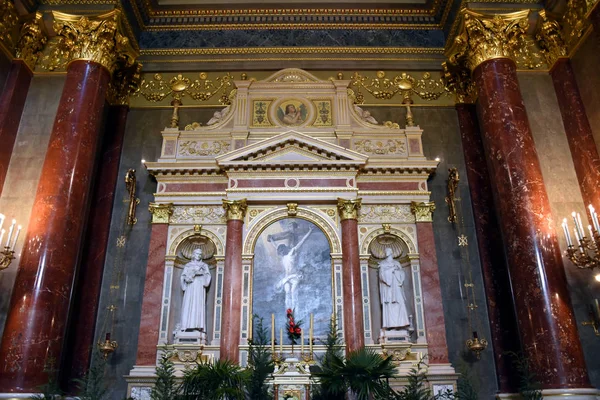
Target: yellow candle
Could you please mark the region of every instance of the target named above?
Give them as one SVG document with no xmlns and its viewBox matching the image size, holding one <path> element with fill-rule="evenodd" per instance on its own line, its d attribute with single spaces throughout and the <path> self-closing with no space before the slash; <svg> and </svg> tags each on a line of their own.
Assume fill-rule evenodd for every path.
<svg viewBox="0 0 600 400">
<path fill-rule="evenodd" d="M 271 316 L 271 350 L 273 354 L 275 351 L 275 317 L 273 313 Z"/>
<path fill-rule="evenodd" d="M 313 335 L 314 333 L 313 328 L 314 330 L 313 324 L 314 322 L 313 315 L 311 312 L 310 317 L 309 338 L 309 346 L 310 352 L 312 355 L 313 349 Z"/>
<path fill-rule="evenodd" d="M 304 330 L 302 330 L 301 333 L 301 354 L 304 353 Z"/>
<path fill-rule="evenodd" d="M 280 352 L 283 352 L 283 329 L 280 329 Z"/>
</svg>

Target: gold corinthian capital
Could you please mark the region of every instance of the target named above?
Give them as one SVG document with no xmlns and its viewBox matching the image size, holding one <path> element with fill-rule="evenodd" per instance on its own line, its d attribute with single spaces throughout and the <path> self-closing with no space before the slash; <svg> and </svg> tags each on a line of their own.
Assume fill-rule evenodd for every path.
<svg viewBox="0 0 600 400">
<path fill-rule="evenodd" d="M 54 21 L 53 27 L 57 34 L 56 39 L 50 45 L 51 49 L 47 61 L 43 66 L 49 70 L 53 70 L 66 67 L 69 62 L 75 60 L 84 60 L 96 62 L 105 67 L 111 73 L 118 64 L 132 65 L 137 57 L 137 53 L 124 33 L 122 15 L 119 10 L 114 10 L 98 16 L 84 16 L 74 15 L 53 11 Z"/>
<path fill-rule="evenodd" d="M 433 222 L 432 216 L 434 211 L 436 207 L 434 202 L 411 202 L 411 210 L 415 217 L 416 222 Z"/>
<path fill-rule="evenodd" d="M 247 203 L 246 199 L 237 200 L 233 201 L 229 200 L 223 200 L 223 208 L 225 209 L 226 215 L 227 220 L 243 220 L 245 216 L 247 209 Z"/>
<path fill-rule="evenodd" d="M 482 14 L 468 9 L 462 9 L 460 13 L 461 21 L 457 35 L 452 46 L 446 54 L 451 63 L 458 65 L 465 64 L 472 71 L 479 65 L 485 61 L 497 58 L 507 58 L 515 60 L 518 53 L 526 50 L 526 36 L 529 23 L 528 17 L 529 9 L 511 13 L 491 15 Z"/>
<path fill-rule="evenodd" d="M 545 10 L 539 11 L 540 21 L 538 29 L 536 33 L 536 39 L 541 49 L 541 51 L 550 69 L 558 59 L 567 57 L 568 53 L 567 46 L 563 38 L 562 30 L 559 22 L 548 17 Z"/>
<path fill-rule="evenodd" d="M 338 198 L 337 206 L 340 217 L 342 221 L 350 219 L 358 219 L 358 214 L 360 210 L 361 206 L 361 198 L 352 199 L 346 200 L 347 199 Z"/>
<path fill-rule="evenodd" d="M 173 213 L 173 209 L 174 207 L 172 203 L 167 203 L 163 204 L 150 202 L 149 205 L 149 210 L 152 215 L 152 224 L 168 224 L 170 220 L 170 217 Z"/>
</svg>

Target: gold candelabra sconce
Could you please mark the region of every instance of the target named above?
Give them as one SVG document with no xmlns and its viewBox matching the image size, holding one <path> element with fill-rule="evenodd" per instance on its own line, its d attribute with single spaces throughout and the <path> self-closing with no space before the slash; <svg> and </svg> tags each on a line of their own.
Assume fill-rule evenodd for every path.
<svg viewBox="0 0 600 400">
<path fill-rule="evenodd" d="M 457 190 L 460 179 L 459 177 L 459 173 L 457 168 L 450 168 L 448 171 L 449 173 L 447 185 L 447 191 L 448 195 L 445 197 L 445 201 L 448 205 L 449 211 L 448 221 L 451 223 L 455 223 L 457 220 L 457 212 L 455 202 L 457 200 L 456 195 Z"/>
<path fill-rule="evenodd" d="M 99 341 L 98 343 L 98 347 L 103 356 L 104 359 L 106 360 L 110 354 L 111 354 L 116 350 L 118 346 L 117 342 L 113 340 L 111 341 L 110 333 L 106 333 L 105 340 L 103 341 Z"/>
<path fill-rule="evenodd" d="M 593 269 L 600 266 L 600 225 L 598 220 L 598 216 L 593 206 L 590 204 L 588 207 L 590 217 L 592 224 L 588 226 L 589 237 L 587 236 L 579 213 L 573 212 L 571 214 L 574 224 L 573 232 L 576 240 L 575 243 L 570 233 L 570 228 L 566 217 L 563 219 L 562 226 L 567 244 L 566 255 L 577 268 L 584 269 Z"/>
<path fill-rule="evenodd" d="M 129 169 L 126 174 L 125 178 L 125 182 L 129 195 L 129 205 L 127 221 L 127 225 L 132 225 L 136 224 L 137 220 L 135 215 L 137 206 L 140 202 L 140 198 L 136 198 L 136 169 Z"/>
<path fill-rule="evenodd" d="M 20 234 L 22 228 L 21 225 L 16 226 L 16 221 L 17 220 L 13 219 L 9 231 L 8 236 L 2 251 L 0 251 L 0 271 L 8 268 L 16 257 L 14 256 L 16 243 Z M 6 216 L 0 213 L 0 244 L 3 243 L 4 235 L 6 234 L 6 230 L 2 229 Z M 15 233 L 15 228 L 17 229 Z"/>
<path fill-rule="evenodd" d="M 469 351 L 473 352 L 479 361 L 482 352 L 486 349 L 488 344 L 487 340 L 483 338 L 479 338 L 477 332 L 473 330 L 473 337 L 466 341 L 466 345 Z"/>
<path fill-rule="evenodd" d="M 590 320 L 582 322 L 582 326 L 591 326 L 593 330 L 595 335 L 600 337 L 600 305 L 598 299 L 595 299 L 594 304 L 589 306 L 588 314 Z"/>
</svg>

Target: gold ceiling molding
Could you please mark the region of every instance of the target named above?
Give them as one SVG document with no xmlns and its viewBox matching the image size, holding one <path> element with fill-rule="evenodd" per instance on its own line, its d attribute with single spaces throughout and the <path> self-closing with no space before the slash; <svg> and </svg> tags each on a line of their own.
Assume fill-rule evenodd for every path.
<svg viewBox="0 0 600 400">
<path fill-rule="evenodd" d="M 289 23 L 256 23 L 238 24 L 234 23 L 222 24 L 221 23 L 215 24 L 167 25 L 146 26 L 145 31 L 156 31 L 169 30 L 176 31 L 199 30 L 240 30 L 263 29 L 276 29 L 280 30 L 301 29 L 362 29 L 366 30 L 379 29 L 428 29 L 439 28 L 438 24 L 421 24 L 399 23 L 375 23 L 371 24 L 363 23 L 304 23 L 300 22 L 296 23 L 291 22 Z"/>
<path fill-rule="evenodd" d="M 486 15 L 467 9 L 462 9 L 460 13 L 461 22 L 458 34 L 454 40 L 453 45 L 448 51 L 447 55 L 451 63 L 457 65 L 465 64 L 472 72 L 479 65 L 485 61 L 497 58 L 511 58 L 516 63 L 531 69 L 542 66 L 541 56 L 532 50 L 533 41 L 527 34 L 529 23 L 529 9 L 506 14 Z"/>
<path fill-rule="evenodd" d="M 386 47 L 245 47 L 243 48 L 198 48 L 184 49 L 180 48 L 168 49 L 144 49 L 140 50 L 140 56 L 198 56 L 254 54 L 262 55 L 267 54 L 421 54 L 444 55 L 444 48 Z"/>
<path fill-rule="evenodd" d="M 107 13 L 91 17 L 67 14 L 53 11 L 54 21 L 53 27 L 57 34 L 56 38 L 48 43 L 48 51 L 41 60 L 40 67 L 51 71 L 65 69 L 70 61 L 80 59 L 97 62 L 112 72 L 117 65 L 133 65 L 138 55 L 127 37 L 121 33 L 122 26 L 120 22 L 122 15 L 120 11 L 116 9 Z"/>
</svg>

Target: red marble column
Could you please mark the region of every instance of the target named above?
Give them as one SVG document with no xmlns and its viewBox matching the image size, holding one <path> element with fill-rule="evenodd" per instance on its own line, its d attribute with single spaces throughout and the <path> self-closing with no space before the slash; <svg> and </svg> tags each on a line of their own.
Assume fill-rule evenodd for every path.
<svg viewBox="0 0 600 400">
<path fill-rule="evenodd" d="M 67 351 L 64 358 L 63 382 L 67 385 L 73 386 L 73 379 L 78 378 L 87 371 L 94 346 L 94 336 L 102 279 L 110 229 L 112 211 L 117 184 L 124 185 L 124 180 L 119 178 L 118 173 L 127 117 L 129 109 L 128 105 L 115 105 L 109 107 L 102 142 L 102 148 L 99 163 L 99 167 L 94 178 L 95 185 L 92 198 L 79 273 L 75 286 L 73 297 L 72 321 L 69 327 Z"/>
<path fill-rule="evenodd" d="M 364 347 L 364 327 L 361 278 L 359 250 L 357 213 L 360 206 L 360 202 L 339 200 L 338 207 L 343 204 L 345 208 L 340 208 L 341 212 L 342 254 L 342 279 L 343 285 L 342 289 L 344 304 L 344 312 L 343 316 L 345 341 L 347 352 L 352 352 Z"/>
<path fill-rule="evenodd" d="M 600 158 L 581 96 L 577 84 L 574 71 L 569 59 L 561 58 L 556 61 L 550 72 L 555 89 L 576 173 L 585 206 L 592 204 L 596 210 L 600 209 Z"/>
<path fill-rule="evenodd" d="M 168 236 L 168 224 L 166 220 L 165 223 L 153 223 L 152 228 L 143 297 L 142 304 L 142 315 L 138 337 L 138 348 L 137 352 L 136 365 L 156 365 L 157 349 L 159 338 L 160 321 L 161 315 L 164 278 L 166 249 Z"/>
<path fill-rule="evenodd" d="M 106 92 L 110 76 L 108 70 L 95 62 L 77 60 L 69 64 L 65 84 L 52 131 L 36 195 L 13 291 L 0 351 L 0 386 L 3 392 L 33 392 L 48 379 L 43 367 L 50 359 L 59 360 L 61 356 L 74 277 L 82 240 L 90 194 L 92 176 L 101 129 Z"/>
<path fill-rule="evenodd" d="M 517 352 L 521 349 L 518 339 L 518 332 L 510 284 L 510 279 L 507 266 L 500 229 L 495 212 L 492 190 L 475 105 L 462 103 L 456 105 L 461 135 L 467 175 L 477 237 L 477 243 L 482 270 L 491 332 L 491 342 L 493 347 L 498 383 L 499 393 L 518 393 L 518 380 L 513 362 L 505 353 L 511 351 Z"/>
<path fill-rule="evenodd" d="M 240 201 L 224 201 L 227 217 L 227 224 L 226 243 L 223 276 L 223 288 L 220 349 L 220 358 L 228 360 L 235 363 L 239 363 L 239 348 L 241 333 L 241 321 L 242 277 L 243 273 L 242 268 L 243 219 L 246 211 L 246 203 L 244 199 Z"/>
<path fill-rule="evenodd" d="M 32 76 L 32 73 L 28 66 L 21 60 L 13 60 L 0 98 L 0 143 L 3 143 L 0 147 L 0 193 L 1 195 L 5 180 L 20 122 Z"/>
<path fill-rule="evenodd" d="M 417 239 L 418 243 L 421 277 L 421 281 L 423 296 L 423 303 L 428 350 L 428 362 L 432 364 L 440 364 L 449 363 L 446 336 L 445 323 L 437 259 L 432 222 L 417 222 Z"/>
<path fill-rule="evenodd" d="M 506 251 L 518 323 L 525 354 L 544 389 L 584 388 L 590 386 L 576 325 L 550 207 L 534 142 L 518 83 L 515 62 L 506 58 L 495 58 L 483 62 L 474 69 L 473 76 L 479 91 L 478 111 L 499 220 L 506 246 Z"/>
</svg>

